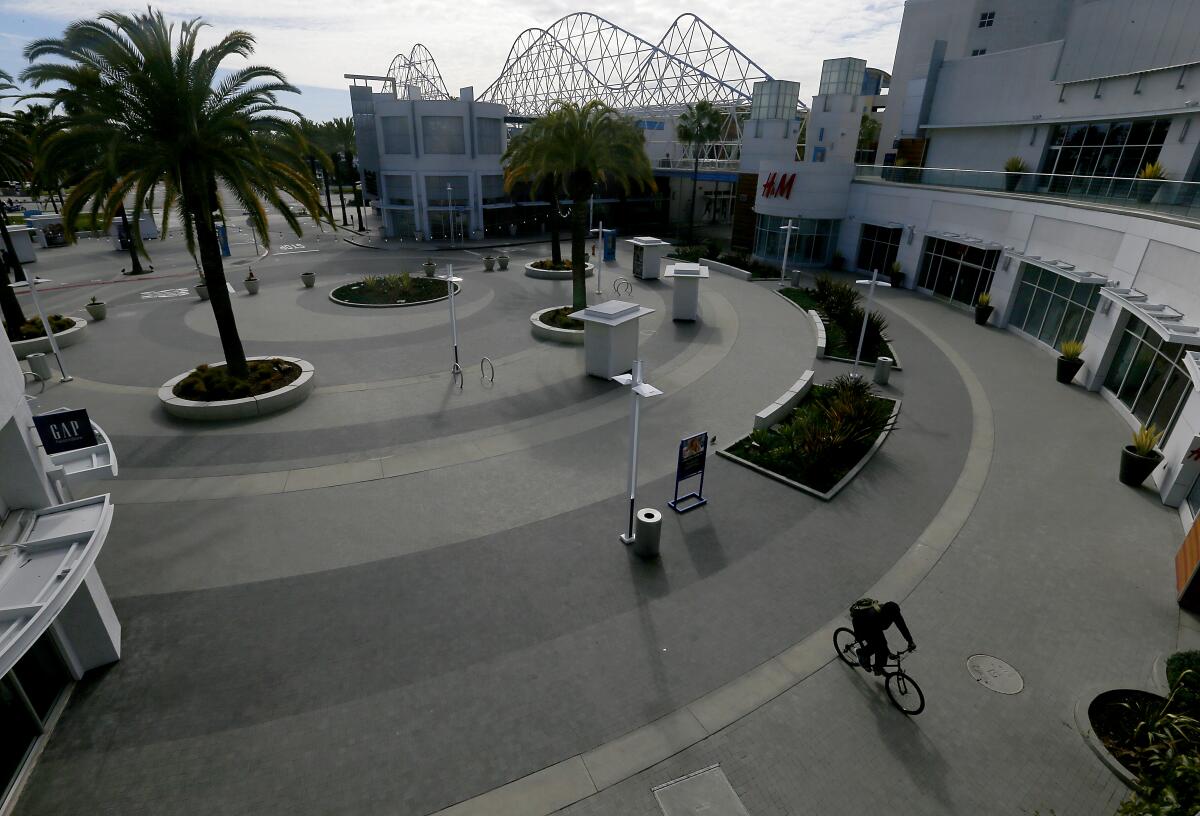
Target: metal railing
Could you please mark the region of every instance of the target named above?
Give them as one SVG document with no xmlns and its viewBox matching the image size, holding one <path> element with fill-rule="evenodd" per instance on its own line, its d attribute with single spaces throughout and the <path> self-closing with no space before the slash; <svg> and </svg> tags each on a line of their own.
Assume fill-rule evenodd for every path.
<svg viewBox="0 0 1200 816">
<path fill-rule="evenodd" d="M 856 165 L 856 179 L 877 179 L 892 183 L 957 188 L 1008 193 L 1103 205 L 1200 221 L 1200 182 L 1036 173 L 916 167 L 889 167 L 874 165 Z"/>
</svg>

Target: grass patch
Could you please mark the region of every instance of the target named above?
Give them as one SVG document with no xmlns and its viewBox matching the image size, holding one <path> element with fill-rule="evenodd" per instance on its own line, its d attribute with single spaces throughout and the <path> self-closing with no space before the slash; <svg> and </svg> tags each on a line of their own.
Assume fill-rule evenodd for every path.
<svg viewBox="0 0 1200 816">
<path fill-rule="evenodd" d="M 733 445 L 728 452 L 756 465 L 822 493 L 832 488 L 867 454 L 879 436 L 894 425 L 892 414 L 894 403 L 882 397 L 864 380 L 841 376 L 824 385 L 814 386 L 804 400 L 787 419 L 770 429 L 759 429 Z"/>
<path fill-rule="evenodd" d="M 34 339 L 46 336 L 45 326 L 39 317 L 33 317 L 25 321 L 16 331 L 10 330 L 7 323 L 3 324 L 4 330 L 10 341 L 14 342 Z M 47 316 L 53 331 L 56 335 L 75 326 L 74 321 L 59 314 L 54 314 Z"/>
<path fill-rule="evenodd" d="M 543 313 L 539 318 L 541 322 L 548 326 L 561 329 L 580 330 L 584 330 L 586 324 L 581 320 L 569 317 L 576 309 L 571 306 L 565 306 Z"/>
<path fill-rule="evenodd" d="M 294 382 L 301 375 L 301 368 L 296 364 L 277 358 L 248 361 L 249 376 L 244 379 L 230 376 L 226 365 L 215 366 L 201 365 L 173 387 L 173 395 L 186 399 L 207 402 L 245 398 L 275 391 Z"/>
<path fill-rule="evenodd" d="M 440 299 L 448 296 L 446 281 L 431 278 L 415 277 L 406 272 L 398 275 L 367 276 L 357 282 L 343 285 L 334 289 L 332 293 L 333 297 L 346 302 L 367 305 L 408 305 Z"/>
<path fill-rule="evenodd" d="M 821 314 L 826 330 L 826 352 L 828 356 L 852 359 L 855 355 L 864 317 L 860 294 L 852 285 L 834 281 L 826 275 L 818 276 L 812 289 L 791 287 L 780 290 L 783 295 L 806 310 L 814 310 Z M 872 311 L 867 319 L 867 329 L 863 344 L 862 360 L 872 361 L 881 356 L 894 357 L 887 334 L 887 321 L 879 311 Z"/>
</svg>

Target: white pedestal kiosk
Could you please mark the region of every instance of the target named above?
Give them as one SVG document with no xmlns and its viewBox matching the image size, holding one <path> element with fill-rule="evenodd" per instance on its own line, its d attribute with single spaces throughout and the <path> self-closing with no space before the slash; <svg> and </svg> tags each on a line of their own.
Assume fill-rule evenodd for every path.
<svg viewBox="0 0 1200 816">
<path fill-rule="evenodd" d="M 605 379 L 630 371 L 637 356 L 639 336 L 639 318 L 655 311 L 634 303 L 611 300 L 587 307 L 570 315 L 585 323 L 585 366 L 587 374 Z"/>
<path fill-rule="evenodd" d="M 660 239 L 652 237 L 635 237 L 625 241 L 633 246 L 633 265 L 632 270 L 634 277 L 641 279 L 659 279 L 660 261 L 672 247 L 672 245 Z"/>
<path fill-rule="evenodd" d="M 34 241 L 35 229 L 31 227 L 9 226 L 8 229 L 17 258 L 23 264 L 35 263 L 37 259 Z"/>
<path fill-rule="evenodd" d="M 673 279 L 674 285 L 672 319 L 676 321 L 694 321 L 699 319 L 699 292 L 700 280 L 709 277 L 709 268 L 693 263 L 677 263 L 668 266 L 663 277 Z"/>
</svg>

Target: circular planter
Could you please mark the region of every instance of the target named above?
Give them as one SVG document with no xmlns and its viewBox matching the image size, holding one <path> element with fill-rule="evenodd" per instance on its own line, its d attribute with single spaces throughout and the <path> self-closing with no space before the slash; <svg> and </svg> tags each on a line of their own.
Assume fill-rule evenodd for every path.
<svg viewBox="0 0 1200 816">
<path fill-rule="evenodd" d="M 85 303 L 85 309 L 93 321 L 101 321 L 105 319 L 107 314 L 107 305 L 105 302 Z"/>
<path fill-rule="evenodd" d="M 401 303 L 379 304 L 367 304 L 351 302 L 334 296 L 338 291 L 351 284 L 347 284 L 334 288 L 329 294 L 329 300 L 340 305 L 361 308 L 399 308 L 424 305 L 440 302 L 448 299 L 449 295 L 445 294 L 435 298 L 425 300 Z M 461 284 L 455 284 L 454 292 L 456 296 L 461 293 Z"/>
<path fill-rule="evenodd" d="M 305 288 L 313 288 L 315 284 L 316 276 L 314 272 L 303 272 L 300 276 Z"/>
<path fill-rule="evenodd" d="M 544 323 L 541 319 L 542 315 L 564 307 L 556 306 L 540 310 L 532 314 L 530 318 L 532 335 L 539 339 L 565 344 L 576 345 L 583 345 L 584 341 L 585 331 L 581 330 L 557 328 Z"/>
<path fill-rule="evenodd" d="M 524 265 L 524 274 L 529 277 L 537 279 L 548 280 L 572 280 L 573 270 L 551 270 L 536 268 L 532 262 Z M 594 270 L 594 266 L 590 263 L 585 264 L 585 278 L 593 276 Z"/>
<path fill-rule="evenodd" d="M 35 353 L 47 354 L 53 352 L 48 337 L 44 336 L 27 340 L 12 342 L 11 346 L 17 359 L 24 359 L 29 355 Z M 78 343 L 84 339 L 84 331 L 88 325 L 86 321 L 76 318 L 68 318 L 74 321 L 74 327 L 53 334 L 60 349 L 69 347 Z"/>
<path fill-rule="evenodd" d="M 158 397 L 167 412 L 174 416 L 188 420 L 213 421 L 251 418 L 277 412 L 301 403 L 309 396 L 315 385 L 315 370 L 312 364 L 302 359 L 275 355 L 248 357 L 247 361 L 279 359 L 296 364 L 301 368 L 301 375 L 287 386 L 261 395 L 231 400 L 209 401 L 188 400 L 174 395 L 174 386 L 191 374 L 190 370 L 170 379 L 159 388 Z M 225 365 L 225 360 L 210 364 L 214 366 Z"/>
<path fill-rule="evenodd" d="M 508 269 L 510 257 L 505 255 L 497 256 L 497 261 L 499 266 L 499 270 L 503 271 Z"/>
<path fill-rule="evenodd" d="M 1151 456 L 1143 456 L 1138 454 L 1131 444 L 1122 449 L 1119 472 L 1119 481 L 1123 484 L 1133 487 L 1140 487 L 1145 480 L 1163 460 L 1163 455 L 1157 451 L 1153 451 Z"/>
<path fill-rule="evenodd" d="M 260 285 L 260 279 L 250 279 L 248 278 L 243 281 L 245 289 L 249 295 L 255 295 L 258 293 Z"/>
<path fill-rule="evenodd" d="M 986 326 L 995 307 L 990 305 L 984 306 L 975 306 L 974 319 L 976 325 L 982 326 Z"/>
<path fill-rule="evenodd" d="M 209 296 L 208 289 L 206 284 L 201 283 L 195 286 L 194 290 L 201 301 L 205 301 L 209 300 Z"/>
<path fill-rule="evenodd" d="M 1057 359 L 1056 381 L 1062 384 L 1070 384 L 1083 365 L 1083 361 L 1078 358 L 1068 358 L 1061 356 Z"/>
<path fill-rule="evenodd" d="M 490 272 L 494 271 L 496 259 L 491 256 L 485 256 L 483 260 L 485 268 L 484 271 L 486 272 Z"/>
</svg>

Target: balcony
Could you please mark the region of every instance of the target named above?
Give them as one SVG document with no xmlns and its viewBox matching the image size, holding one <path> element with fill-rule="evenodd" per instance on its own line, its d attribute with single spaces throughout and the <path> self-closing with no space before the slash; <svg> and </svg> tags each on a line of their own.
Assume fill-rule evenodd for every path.
<svg viewBox="0 0 1200 816">
<path fill-rule="evenodd" d="M 980 191 L 1160 215 L 1183 220 L 1200 221 L 1200 182 L 1048 174 L 917 167 L 887 167 L 875 165 L 856 165 L 855 180 Z"/>
</svg>

